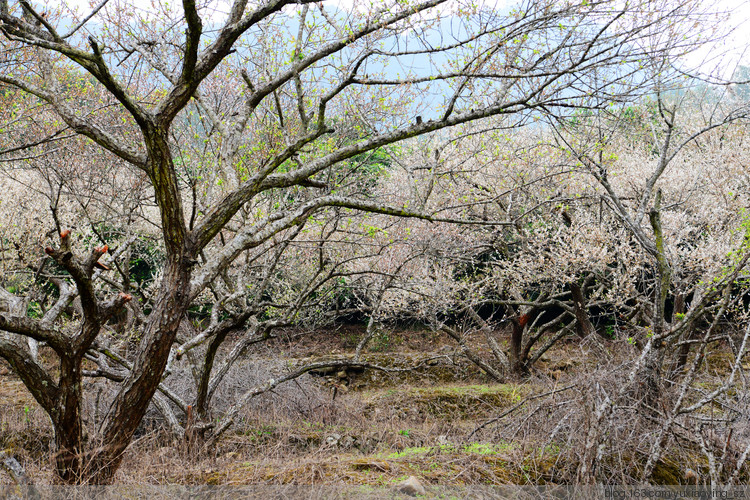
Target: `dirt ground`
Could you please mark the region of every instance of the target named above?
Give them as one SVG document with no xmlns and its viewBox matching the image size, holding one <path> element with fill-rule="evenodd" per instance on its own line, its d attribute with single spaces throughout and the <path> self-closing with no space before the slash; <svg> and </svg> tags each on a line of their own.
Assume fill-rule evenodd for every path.
<svg viewBox="0 0 750 500">
<path fill-rule="evenodd" d="M 393 486 L 414 475 L 425 485 L 569 484 L 575 479 L 576 457 L 569 440 L 555 436 L 554 425 L 559 425 L 550 408 L 561 407 L 577 397 L 567 386 L 586 368 L 596 369 L 590 348 L 576 339 L 564 340 L 542 358 L 527 378 L 497 383 L 463 357 L 450 340 L 427 330 L 401 329 L 371 340 L 365 356 L 369 362 L 412 367 L 427 359 L 418 370 L 393 374 L 351 370 L 308 375 L 286 390 L 264 395 L 247 408 L 240 421 L 214 448 L 206 449 L 171 441 L 153 420 L 132 444 L 117 477 L 118 484 L 171 484 L 194 485 L 291 484 Z M 6 367 L 0 364 L 0 449 L 16 457 L 39 485 L 55 482 L 50 459 L 51 431 L 45 415 L 20 382 Z M 353 352 L 364 331 L 361 326 L 345 325 L 326 331 L 308 333 L 288 330 L 249 355 L 250 360 L 274 357 L 292 364 Z M 663 462 L 665 482 L 679 482 L 683 474 L 678 463 Z M 0 471 L 0 484 L 9 483 L 9 477 Z M 552 394 L 542 400 L 535 395 Z M 621 348 L 614 344 L 604 349 Z"/>
</svg>

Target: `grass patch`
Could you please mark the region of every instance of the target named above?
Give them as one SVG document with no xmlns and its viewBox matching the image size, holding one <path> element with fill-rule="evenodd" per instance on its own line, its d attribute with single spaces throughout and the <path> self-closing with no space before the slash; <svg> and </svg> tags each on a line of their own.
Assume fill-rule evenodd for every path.
<svg viewBox="0 0 750 500">
<path fill-rule="evenodd" d="M 519 402 L 530 392 L 530 388 L 522 385 L 505 384 L 481 385 L 450 385 L 431 387 L 409 387 L 376 392 L 371 395 L 365 407 L 365 415 L 373 414 L 375 409 L 387 410 L 391 416 L 440 419 L 462 420 L 482 418 L 495 414 L 497 410 L 511 406 Z"/>
<path fill-rule="evenodd" d="M 410 447 L 394 453 L 380 453 L 363 456 L 339 454 L 334 458 L 310 457 L 293 462 L 253 463 L 245 462 L 223 470 L 218 478 L 215 472 L 211 479 L 221 484 L 242 484 L 252 482 L 271 484 L 314 484 L 318 483 L 381 486 L 397 483 L 412 475 L 419 477 L 423 484 L 437 484 L 453 486 L 472 484 L 496 485 L 503 484 L 544 484 L 548 479 L 556 457 L 547 457 L 517 462 L 506 453 L 516 449 L 512 443 L 494 443 L 484 444 L 475 443 L 463 446 L 443 445 Z"/>
</svg>

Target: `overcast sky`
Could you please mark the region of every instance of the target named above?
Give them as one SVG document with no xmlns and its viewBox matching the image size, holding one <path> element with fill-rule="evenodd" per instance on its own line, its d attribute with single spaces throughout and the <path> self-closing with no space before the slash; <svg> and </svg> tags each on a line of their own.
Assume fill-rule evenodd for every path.
<svg viewBox="0 0 750 500">
<path fill-rule="evenodd" d="M 750 65 L 750 54 L 744 48 L 750 41 L 747 33 L 750 26 L 750 3 L 746 0 L 716 0 L 717 10 L 727 10 L 733 12 L 729 18 L 729 23 L 737 28 L 732 36 L 726 39 L 722 45 L 706 47 L 692 55 L 689 61 L 689 66 L 708 68 L 712 66 L 720 65 L 723 70 L 723 77 L 729 77 L 739 61 Z M 79 8 L 81 12 L 90 12 L 90 3 L 99 4 L 102 0 L 67 0 L 68 4 Z M 127 0 L 126 5 L 146 10 L 151 10 L 152 0 Z M 325 0 L 325 4 L 349 10 L 355 0 Z M 513 4 L 515 0 L 479 0 L 486 4 L 504 7 Z M 230 0 L 217 0 L 217 16 L 226 11 Z M 60 0 L 31 0 L 34 5 L 45 4 L 50 5 L 58 5 Z M 361 3 L 368 3 L 372 1 L 378 3 L 382 0 L 356 0 Z M 172 4 L 181 5 L 181 0 L 172 0 Z M 468 2 L 472 0 L 453 0 L 457 2 Z M 118 0 L 109 0 L 113 3 Z"/>
</svg>

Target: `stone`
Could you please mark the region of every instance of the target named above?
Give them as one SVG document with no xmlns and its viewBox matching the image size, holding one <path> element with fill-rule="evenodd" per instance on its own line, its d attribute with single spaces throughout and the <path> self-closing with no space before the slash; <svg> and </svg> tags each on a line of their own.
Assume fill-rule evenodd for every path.
<svg viewBox="0 0 750 500">
<path fill-rule="evenodd" d="M 12 456 L 7 455 L 5 451 L 0 451 L 0 469 L 4 469 L 15 483 L 21 485 L 27 485 L 31 483 L 24 469 L 18 461 Z M 10 498 L 14 498 L 12 495 Z"/>
<path fill-rule="evenodd" d="M 341 435 L 334 433 L 326 437 L 326 443 L 330 446 L 334 446 L 338 445 L 338 444 L 341 439 Z"/>
<path fill-rule="evenodd" d="M 402 493 L 406 494 L 410 496 L 425 495 L 426 492 L 425 489 L 419 480 L 414 476 L 410 476 L 409 478 L 402 482 L 396 485 L 396 490 Z"/>
</svg>

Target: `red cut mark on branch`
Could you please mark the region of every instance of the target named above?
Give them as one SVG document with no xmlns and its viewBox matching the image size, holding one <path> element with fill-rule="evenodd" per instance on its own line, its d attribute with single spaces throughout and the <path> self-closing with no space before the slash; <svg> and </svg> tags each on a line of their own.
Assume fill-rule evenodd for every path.
<svg viewBox="0 0 750 500">
<path fill-rule="evenodd" d="M 527 324 L 530 318 L 530 315 L 528 314 L 524 314 L 520 316 L 518 321 L 520 326 L 523 327 Z"/>
<path fill-rule="evenodd" d="M 101 247 L 95 247 L 94 252 L 94 256 L 98 259 L 102 254 L 107 253 L 108 249 L 108 245 Z M 97 261 L 96 260 L 93 267 L 104 270 L 111 270 L 111 268 Z"/>
</svg>

